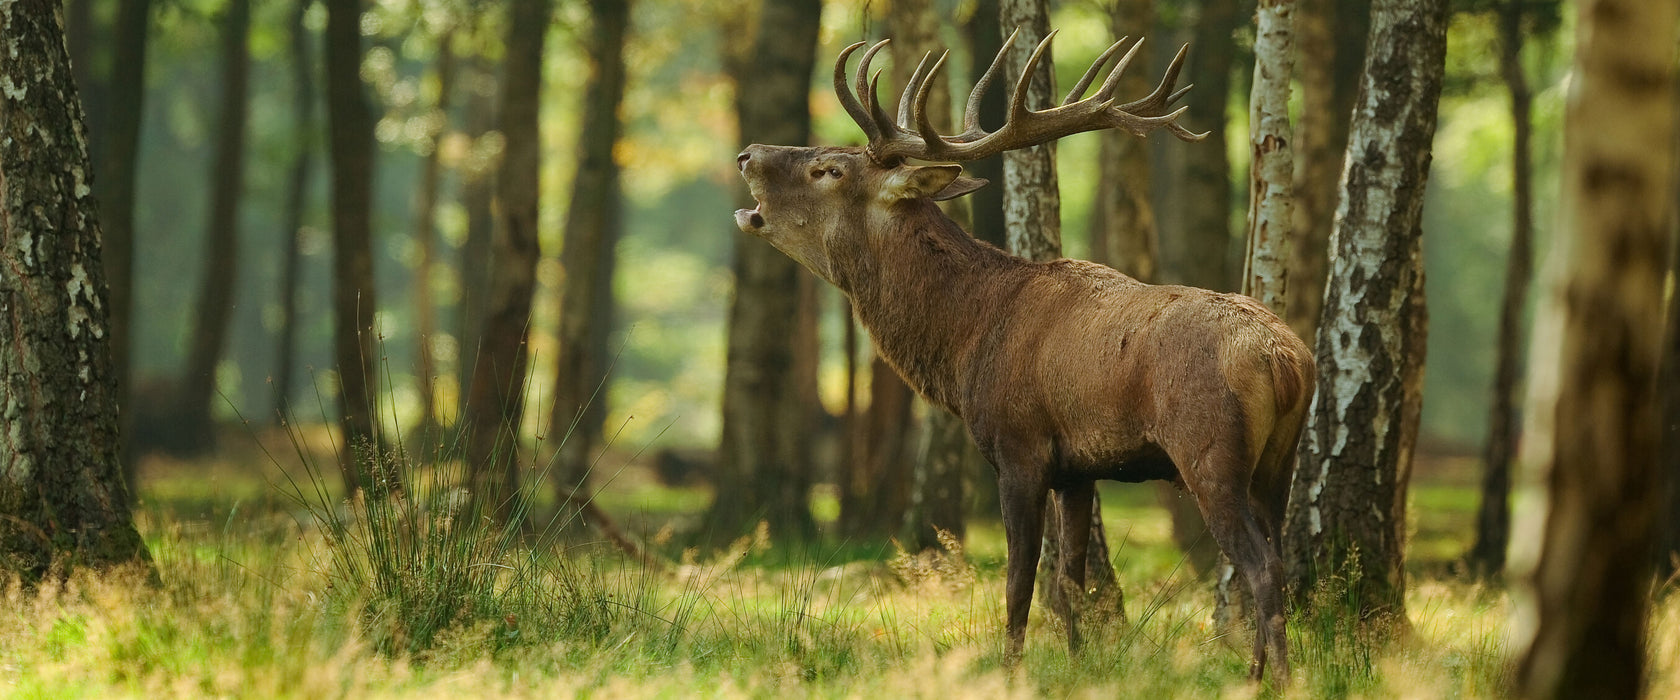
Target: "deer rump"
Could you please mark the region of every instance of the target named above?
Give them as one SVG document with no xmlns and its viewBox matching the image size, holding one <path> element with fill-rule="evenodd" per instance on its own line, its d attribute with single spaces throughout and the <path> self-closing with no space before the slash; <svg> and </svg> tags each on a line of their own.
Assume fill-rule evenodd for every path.
<svg viewBox="0 0 1680 700">
<path fill-rule="evenodd" d="M 1289 678 L 1279 542 L 1297 445 L 1313 389 L 1314 367 L 1309 350 L 1280 319 L 1252 298 L 1187 287 L 1146 285 L 1102 265 L 1072 260 L 1028 262 L 974 239 L 942 213 L 932 200 L 959 196 L 985 183 L 961 177 L 959 165 L 910 165 L 907 158 L 951 164 L 1095 129 L 1120 128 L 1141 135 L 1160 128 L 1188 142 L 1202 139 L 1175 122 L 1185 109 L 1171 107 L 1189 88 L 1174 89 L 1186 50 L 1180 50 L 1154 92 L 1124 105 L 1113 95 L 1118 76 L 1142 44 L 1135 42 L 1092 96 L 1080 98 L 1126 41 L 1117 42 L 1099 57 L 1060 106 L 1038 111 L 1025 108 L 1025 83 L 1050 44 L 1047 36 L 1021 71 L 1004 125 L 990 132 L 979 125 L 978 104 L 1003 62 L 1002 50 L 969 98 L 962 134 L 942 136 L 931 127 L 925 109 L 929 88 L 945 59 L 923 58 L 899 102 L 896 121 L 882 109 L 867 68 L 885 41 L 866 50 L 857 70 L 857 92 L 846 81 L 847 57 L 863 44 L 842 50 L 833 73 L 836 95 L 870 142 L 865 148 L 750 145 L 736 160 L 758 206 L 735 212 L 742 231 L 762 238 L 847 294 L 882 357 L 922 396 L 959 414 L 982 452 L 996 468 L 1008 547 L 1006 663 L 1020 660 L 1037 569 L 1046 499 L 1055 490 L 1064 546 L 1057 585 L 1082 587 L 1095 479 L 1176 481 L 1193 494 L 1215 541 L 1248 582 L 1256 603 L 1252 677 L 1259 680 L 1270 658 L 1279 681 Z M 1073 651 L 1081 646 L 1076 608 L 1059 606 Z"/>
</svg>

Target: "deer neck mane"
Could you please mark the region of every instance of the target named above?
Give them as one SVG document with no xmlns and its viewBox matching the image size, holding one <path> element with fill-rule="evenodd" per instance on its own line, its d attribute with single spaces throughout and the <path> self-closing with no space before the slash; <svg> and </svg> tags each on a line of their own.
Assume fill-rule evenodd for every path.
<svg viewBox="0 0 1680 700">
<path fill-rule="evenodd" d="M 902 375 L 913 388 L 932 401 L 960 415 L 961 387 L 983 335 L 997 324 L 1023 279 L 1028 263 L 969 235 L 928 199 L 903 202 L 892 215 L 871 223 L 863 239 L 867 247 L 851 258 L 842 287 L 852 301 L 857 317 L 870 334 L 878 353 Z"/>
</svg>

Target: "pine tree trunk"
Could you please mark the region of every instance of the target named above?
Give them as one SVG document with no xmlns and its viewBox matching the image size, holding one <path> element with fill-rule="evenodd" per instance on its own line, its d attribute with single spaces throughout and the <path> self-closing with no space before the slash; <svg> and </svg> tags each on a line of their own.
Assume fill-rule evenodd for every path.
<svg viewBox="0 0 1680 700">
<path fill-rule="evenodd" d="M 1525 618 L 1533 621 L 1533 637 L 1516 670 L 1516 695 L 1528 698 L 1636 698 L 1645 691 L 1651 554 L 1659 501 L 1659 420 L 1656 388 L 1662 352 L 1663 293 L 1674 215 L 1675 35 L 1680 5 L 1640 0 L 1592 0 L 1578 5 L 1575 70 L 1564 125 L 1562 224 L 1554 241 L 1549 282 L 1536 326 L 1523 452 L 1525 471 L 1546 487 L 1547 510 L 1518 538 L 1534 561 Z"/>
<path fill-rule="evenodd" d="M 221 92 L 214 159 L 209 175 L 210 209 L 205 231 L 206 245 L 202 283 L 181 387 L 179 428 L 186 432 L 186 447 L 194 452 L 212 449 L 215 443 L 211 404 L 215 400 L 217 367 L 223 352 L 232 311 L 239 259 L 239 205 L 243 196 L 245 132 L 248 112 L 250 0 L 230 0 L 222 19 Z"/>
<path fill-rule="evenodd" d="M 549 430 L 550 440 L 561 440 L 556 468 L 558 492 L 563 496 L 582 492 L 602 430 L 607 408 L 607 372 L 612 359 L 608 339 L 614 325 L 613 283 L 622 218 L 619 169 L 613 153 L 621 131 L 619 113 L 625 86 L 624 48 L 630 9 L 628 0 L 591 0 L 589 4 L 594 29 L 589 35 L 588 50 L 592 71 L 585 88 L 583 121 L 578 144 L 579 161 L 568 210 L 561 256 L 563 275 L 554 397 Z"/>
<path fill-rule="evenodd" d="M 8 333 L 0 348 L 0 413 L 7 427 L 0 435 L 0 570 L 34 583 L 57 567 L 107 568 L 136 563 L 149 568 L 149 555 L 132 522 L 119 456 L 116 393 L 107 325 L 108 298 L 101 261 L 101 238 L 93 198 L 83 116 L 59 24 L 57 3 L 49 0 L 15 0 L 0 12 L 0 84 L 7 91 L 0 115 L 0 270 L 0 315 Z"/>
<path fill-rule="evenodd" d="M 110 333 L 119 427 L 119 453 L 130 498 L 137 494 L 137 458 L 134 435 L 131 347 L 135 190 L 143 107 L 145 69 L 150 0 L 119 0 L 117 21 L 113 26 L 115 42 L 107 94 L 108 117 L 95 179 L 102 214 L 104 266 L 110 289 Z"/>
<path fill-rule="evenodd" d="M 1346 577 L 1348 598 L 1357 601 L 1363 619 L 1379 617 L 1403 621 L 1405 501 L 1424 352 L 1420 221 L 1444 64 L 1446 17 L 1444 0 L 1421 3 L 1381 0 L 1374 4 L 1367 70 L 1351 127 L 1345 185 L 1332 242 L 1335 246 L 1322 332 L 1317 343 L 1319 386 L 1304 438 L 1287 517 L 1283 555 L 1295 596 L 1305 603 L 1321 578 Z"/>
<path fill-rule="evenodd" d="M 807 435 L 812 408 L 807 402 L 815 395 L 799 365 L 800 345 L 809 343 L 799 336 L 813 329 L 813 324 L 801 323 L 801 278 L 810 276 L 800 265 L 758 238 L 736 235 L 734 267 L 736 288 L 729 319 L 729 343 L 723 402 L 717 492 L 734 496 L 715 500 L 708 517 L 717 536 L 730 539 L 763 518 L 775 537 L 801 539 L 816 531 L 807 501 L 812 476 Z M 821 8 L 820 0 L 765 0 L 747 65 L 754 67 L 751 83 L 738 75 L 737 107 L 743 144 L 801 145 L 810 142 L 809 86 L 814 67 Z"/>
<path fill-rule="evenodd" d="M 988 180 L 992 184 L 977 191 L 967 197 L 970 207 L 971 231 L 975 238 L 1002 248 L 1006 246 L 1002 209 L 1003 193 L 1002 154 L 967 163 L 964 168 L 971 176 Z M 999 0 L 976 0 L 973 13 L 962 29 L 969 46 L 968 76 L 971 84 L 983 75 L 1000 48 L 1005 33 L 1001 30 Z M 967 479 L 971 488 L 971 512 L 996 518 L 1001 510 L 998 494 L 996 470 L 985 460 L 977 456 L 968 463 Z M 1005 98 L 1003 89 L 988 90 L 980 105 L 980 121 L 985 128 L 994 129 L 1004 122 Z"/>
<path fill-rule="evenodd" d="M 541 146 L 539 128 L 543 49 L 552 12 L 551 0 L 519 0 L 508 5 L 506 49 L 499 114 L 505 145 L 496 181 L 501 217 L 492 235 L 489 288 L 483 328 L 466 405 L 466 461 L 484 499 L 503 520 L 514 512 L 520 487 L 519 435 L 522 423 L 528 361 L 527 342 L 539 250 L 537 230 Z"/>
<path fill-rule="evenodd" d="M 1091 260 L 1110 266 L 1141 281 L 1150 282 L 1156 280 L 1157 233 L 1154 213 L 1149 201 L 1151 182 L 1148 142 L 1121 130 L 1100 131 L 1099 176 L 1091 217 Z M 1140 35 L 1150 28 L 1155 12 L 1153 0 L 1115 0 L 1111 16 L 1111 33 L 1114 38 Z M 1116 95 L 1146 95 L 1154 87 L 1150 83 L 1151 67 L 1148 52 L 1140 51 L 1122 75 Z"/>
<path fill-rule="evenodd" d="M 363 52 L 361 38 L 361 2 L 357 0 L 326 0 L 327 22 L 324 46 L 332 175 L 334 312 L 334 357 L 339 379 L 339 401 L 342 436 L 340 459 L 347 491 L 375 487 L 369 472 L 374 444 L 376 378 L 373 315 L 377 308 L 374 288 L 370 224 L 374 152 L 373 125 L 360 75 Z M 376 494 L 384 490 L 382 486 L 369 491 Z"/>
<path fill-rule="evenodd" d="M 1230 225 L 1231 173 L 1224 128 L 1234 56 L 1233 33 L 1241 20 L 1234 0 L 1202 0 L 1183 82 L 1195 85 L 1183 101 L 1190 115 L 1210 134 L 1204 141 L 1184 150 L 1185 168 L 1181 199 L 1196 205 L 1181 207 L 1182 228 L 1173 236 L 1161 240 L 1163 281 L 1223 291 L 1235 290 L 1237 275 L 1230 269 L 1227 257 L 1232 241 Z"/>
<path fill-rule="evenodd" d="M 1370 19 L 1370 0 L 1300 0 L 1295 14 L 1302 106 L 1296 136 L 1297 149 L 1294 222 L 1286 319 L 1300 338 L 1314 344 L 1322 310 L 1331 232 L 1347 148 L 1348 128 L 1364 62 Z"/>
<path fill-rule="evenodd" d="M 456 425 L 463 425 L 478 353 L 483 345 L 484 320 L 490 276 L 490 247 L 495 224 L 492 206 L 494 177 L 505 149 L 497 140 L 495 113 L 500 89 L 498 77 L 482 56 L 475 56 L 467 62 L 463 83 L 466 94 L 464 126 L 472 142 L 472 155 L 459 169 L 462 205 L 466 212 L 467 234 L 461 248 L 458 271 L 461 296 L 456 308 L 457 380 Z M 486 24 L 481 10 L 475 11 L 469 23 L 475 36 L 484 34 Z"/>
<path fill-rule="evenodd" d="M 436 100 L 432 107 L 432 131 L 429 135 L 430 143 L 421 163 L 421 173 L 416 195 L 416 218 L 414 235 L 418 242 L 419 256 L 413 278 L 413 300 L 416 319 L 416 387 L 419 399 L 417 408 L 421 419 L 411 434 L 422 444 L 435 443 L 438 421 L 436 413 L 436 368 L 434 342 L 437 332 L 436 310 L 432 289 L 433 271 L 438 265 L 436 215 L 442 173 L 440 149 L 442 137 L 448 129 L 456 69 L 454 45 L 456 30 L 451 26 L 437 37 L 437 54 L 435 60 Z M 421 449 L 416 453 L 426 459 L 431 450 Z"/>
<path fill-rule="evenodd" d="M 1515 402 L 1524 341 L 1522 324 L 1531 276 L 1532 205 L 1530 92 L 1520 59 L 1523 38 L 1521 0 L 1509 0 L 1501 7 L 1501 73 L 1511 100 L 1510 109 L 1514 127 L 1513 152 L 1513 222 L 1500 315 L 1489 435 L 1484 454 L 1485 462 L 1475 541 L 1467 557 L 1471 570 L 1482 577 L 1498 577 L 1503 573 L 1510 530 L 1511 465 L 1515 452 L 1518 426 Z"/>
<path fill-rule="evenodd" d="M 273 387 L 273 412 L 282 421 L 290 420 L 290 401 L 294 384 L 293 371 L 295 360 L 301 261 L 300 238 L 307 204 L 317 138 L 316 133 L 314 66 L 309 49 L 309 32 L 304 23 L 312 0 L 296 0 L 288 26 L 293 88 L 293 144 L 295 149 L 289 171 L 285 203 L 284 225 L 281 232 L 282 262 L 280 297 L 281 309 Z"/>
</svg>

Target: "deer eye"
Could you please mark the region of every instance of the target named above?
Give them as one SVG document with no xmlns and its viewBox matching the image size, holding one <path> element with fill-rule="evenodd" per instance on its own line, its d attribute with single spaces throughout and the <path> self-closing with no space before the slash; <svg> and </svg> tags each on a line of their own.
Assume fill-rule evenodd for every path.
<svg viewBox="0 0 1680 700">
<path fill-rule="evenodd" d="M 842 177 L 843 175 L 842 171 L 836 167 L 832 167 L 828 169 L 827 174 L 831 177 L 838 179 Z"/>
</svg>

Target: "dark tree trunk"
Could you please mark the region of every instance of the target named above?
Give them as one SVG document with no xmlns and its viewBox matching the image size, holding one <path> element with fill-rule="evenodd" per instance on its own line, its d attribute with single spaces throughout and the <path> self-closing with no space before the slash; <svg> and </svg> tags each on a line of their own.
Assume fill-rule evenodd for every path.
<svg viewBox="0 0 1680 700">
<path fill-rule="evenodd" d="M 1331 231 L 1345 158 L 1350 119 L 1364 61 L 1370 21 L 1370 0 L 1298 0 L 1296 21 L 1302 108 L 1296 138 L 1298 158 L 1295 185 L 1294 242 L 1291 247 L 1290 278 L 1286 318 L 1294 331 L 1311 345 L 1314 341 L 1322 311 Z"/>
<path fill-rule="evenodd" d="M 1524 342 L 1522 323 L 1531 275 L 1532 206 L 1530 93 L 1520 60 L 1522 44 L 1522 12 L 1520 0 L 1509 0 L 1502 5 L 1500 15 L 1501 73 L 1511 100 L 1510 106 L 1514 129 L 1513 152 L 1513 222 L 1499 325 L 1496 366 L 1489 435 L 1485 450 L 1485 463 L 1475 541 L 1467 557 L 1472 572 L 1485 577 L 1498 577 L 1503 573 L 1510 528 L 1511 464 L 1515 454 L 1518 424 L 1515 403 Z"/>
<path fill-rule="evenodd" d="M 1366 72 L 1350 131 L 1346 183 L 1332 239 L 1336 246 L 1326 300 L 1323 330 L 1317 342 L 1318 389 L 1302 445 L 1285 528 L 1284 559 L 1296 599 L 1306 603 L 1320 578 L 1348 577 L 1347 596 L 1358 604 L 1362 619 L 1377 617 L 1403 621 L 1405 501 L 1413 445 L 1424 351 L 1420 221 L 1444 65 L 1446 18 L 1445 0 L 1420 3 L 1382 0 L 1375 3 Z M 1352 576 L 1354 558 L 1360 575 Z"/>
<path fill-rule="evenodd" d="M 810 273 L 763 241 L 750 236 L 736 236 L 734 268 L 736 288 L 729 319 L 729 343 L 723 402 L 717 493 L 733 496 L 716 500 L 708 517 L 717 536 L 732 537 L 762 518 L 777 537 L 798 539 L 812 534 L 815 528 L 807 500 L 811 477 L 808 439 L 811 392 L 799 370 L 801 284 Z M 752 72 L 750 81 L 737 73 L 737 107 L 743 143 L 797 145 L 809 143 L 809 87 L 814 68 L 821 0 L 765 0 L 749 59 L 742 68 Z"/>
<path fill-rule="evenodd" d="M 1099 176 L 1091 218 L 1090 250 L 1093 261 L 1108 265 L 1141 281 L 1151 282 L 1156 279 L 1157 232 L 1153 210 L 1150 204 L 1150 161 L 1147 141 L 1120 130 L 1100 131 Z M 1115 38 L 1145 33 L 1152 24 L 1155 12 L 1153 0 L 1115 0 L 1111 16 L 1111 33 Z M 1116 95 L 1147 95 L 1153 87 L 1150 83 L 1151 70 L 1148 52 L 1140 52 L 1123 74 Z"/>
<path fill-rule="evenodd" d="M 103 151 L 108 119 L 104 97 L 110 86 L 108 80 L 111 72 L 110 53 L 100 39 L 109 27 L 97 27 L 92 10 L 93 0 L 67 0 L 63 3 L 64 35 L 70 58 L 72 73 L 79 91 L 87 120 L 90 159 L 97 171 L 104 159 Z"/>
<path fill-rule="evenodd" d="M 239 207 L 243 195 L 245 130 L 248 111 L 250 0 L 230 0 L 222 20 L 221 68 L 223 72 L 214 159 L 209 175 L 210 209 L 205 231 L 206 246 L 200 295 L 181 385 L 179 428 L 186 432 L 186 447 L 195 452 L 213 448 L 215 438 L 211 406 L 215 399 L 217 366 L 222 355 L 232 311 L 238 265 Z"/>
<path fill-rule="evenodd" d="M 529 358 L 526 344 L 539 250 L 537 234 L 541 143 L 539 129 L 543 49 L 552 10 L 550 0 L 519 0 L 509 5 L 500 116 L 505 145 L 497 180 L 501 216 L 492 238 L 489 289 L 480 346 L 470 386 L 465 416 L 467 435 L 465 460 L 489 503 L 503 519 L 512 514 L 520 484 L 518 439 L 522 420 Z"/>
<path fill-rule="evenodd" d="M 120 0 L 114 29 L 115 40 L 107 100 L 109 116 L 96 178 L 103 224 L 104 269 L 109 283 L 110 339 L 119 427 L 119 453 L 130 498 L 137 494 L 137 457 L 135 443 L 131 350 L 135 189 L 143 105 L 146 50 L 150 0 Z"/>
<path fill-rule="evenodd" d="M 462 204 L 467 216 L 467 235 L 460 252 L 459 283 L 461 294 L 456 316 L 457 360 L 457 424 L 463 422 L 478 353 L 483 345 L 484 316 L 490 279 L 490 247 L 495 224 L 492 206 L 494 177 L 503 150 L 491 148 L 493 141 L 490 137 L 496 127 L 495 112 L 499 91 L 498 78 L 482 57 L 475 56 L 468 64 L 463 87 L 466 91 L 465 128 L 473 144 L 472 155 L 459 171 Z M 482 12 L 474 16 L 474 34 L 483 32 Z"/>
<path fill-rule="evenodd" d="M 911 440 L 914 424 L 914 396 L 893 368 L 875 354 L 870 365 L 869 404 L 854 432 L 847 438 L 855 444 L 851 478 L 840 486 L 841 530 L 847 537 L 876 538 L 897 535 L 910 505 L 914 473 Z"/>
<path fill-rule="evenodd" d="M 369 478 L 375 439 L 376 376 L 373 318 L 376 309 L 370 224 L 374 150 L 373 125 L 360 74 L 363 54 L 361 38 L 361 2 L 357 0 L 326 0 L 327 21 L 324 45 L 332 175 L 334 314 L 334 356 L 339 378 L 339 402 L 342 439 L 340 462 L 348 492 L 375 486 Z"/>
<path fill-rule="evenodd" d="M 566 221 L 561 257 L 563 272 L 554 399 L 548 434 L 552 440 L 560 440 L 557 487 L 562 496 L 583 492 L 607 411 L 607 375 L 611 360 L 609 341 L 615 318 L 612 290 L 622 224 L 619 168 L 613 153 L 622 129 L 619 115 L 626 79 L 623 55 L 631 5 L 627 0 L 591 0 L 589 4 L 594 30 L 589 34 L 588 51 L 592 70 L 586 86 L 578 148 L 579 159 Z"/>
<path fill-rule="evenodd" d="M 1656 578 L 1668 587 L 1680 585 L 1680 299 L 1670 296 L 1666 312 L 1666 333 L 1661 372 L 1659 398 L 1661 405 L 1661 436 L 1659 473 L 1663 483 L 1661 504 L 1658 509 L 1658 527 L 1654 560 Z M 1669 273 L 1672 279 L 1680 279 L 1680 216 L 1674 216 Z M 1676 177 L 1670 197 L 1676 211 L 1680 211 L 1680 177 Z M 1676 102 L 1675 117 L 1680 121 L 1680 75 L 1676 75 L 1674 95 Z M 1680 127 L 1673 131 L 1675 152 L 1680 154 Z M 1671 594 L 1679 588 L 1667 588 Z"/>
<path fill-rule="evenodd" d="M 415 236 L 418 241 L 419 255 L 413 280 L 416 329 L 418 411 L 421 418 L 412 433 L 420 444 L 434 443 L 437 436 L 436 378 L 438 372 L 433 348 L 437 332 L 436 308 L 432 290 L 433 273 L 438 263 L 436 216 L 442 172 L 440 150 L 442 135 L 447 133 L 456 71 L 455 28 L 451 27 L 437 37 L 437 54 L 435 59 L 436 101 L 432 107 L 434 129 L 427 150 L 422 159 L 416 202 Z M 431 451 L 423 449 L 417 452 L 424 459 Z"/>
<path fill-rule="evenodd" d="M 293 88 L 293 143 L 295 149 L 289 171 L 285 203 L 284 225 L 281 232 L 282 262 L 280 297 L 281 306 L 273 389 L 273 412 L 280 421 L 289 420 L 295 359 L 301 261 L 300 237 L 307 205 L 315 150 L 318 143 L 315 99 L 314 65 L 305 18 L 314 0 L 297 0 L 288 24 Z"/>
<path fill-rule="evenodd" d="M 1525 428 L 1525 469 L 1547 487 L 1547 509 L 1542 522 L 1518 541 L 1539 543 L 1525 618 L 1533 621 L 1534 635 L 1516 670 L 1516 695 L 1527 698 L 1636 698 L 1648 691 L 1646 669 L 1651 554 L 1659 502 L 1659 420 L 1656 387 L 1662 355 L 1663 291 L 1674 214 L 1675 31 L 1680 9 L 1675 3 L 1634 0 L 1595 0 L 1577 5 L 1575 68 L 1564 124 L 1562 224 L 1554 241 L 1555 263 L 1534 335 L 1548 343 L 1534 355 Z"/>
<path fill-rule="evenodd" d="M 1231 271 L 1227 254 L 1232 250 L 1231 219 L 1231 173 L 1224 126 L 1231 86 L 1230 80 L 1235 56 L 1232 34 L 1244 17 L 1238 12 L 1236 0 L 1202 0 L 1183 82 L 1197 86 L 1184 99 L 1190 115 L 1210 134 L 1204 141 L 1184 150 L 1185 168 L 1181 199 L 1196 204 L 1181 208 L 1182 230 L 1161 240 L 1162 274 L 1164 281 L 1223 291 L 1234 291 L 1238 275 Z"/>
<path fill-rule="evenodd" d="M 35 582 L 58 566 L 105 568 L 134 563 L 149 567 L 149 555 L 132 521 L 119 458 L 116 394 L 107 327 L 108 298 L 101 262 L 100 230 L 89 184 L 92 170 L 87 151 L 83 116 L 59 24 L 57 3 L 49 0 L 17 0 L 0 12 L 0 43 L 8 56 L 0 64 L 0 83 L 6 86 L 5 106 L 0 111 L 0 270 L 0 320 L 6 327 L 6 342 L 0 344 L 0 415 L 5 416 L 6 430 L 0 433 L 0 571 Z"/>
<path fill-rule="evenodd" d="M 965 168 L 972 177 L 983 178 L 992 183 L 968 196 L 973 236 L 1001 248 L 1007 245 L 1003 220 L 1002 154 L 967 163 Z M 983 75 L 1000 48 L 1004 34 L 1000 25 L 999 0 L 977 0 L 971 17 L 964 27 L 970 55 L 968 70 L 969 82 L 973 83 Z M 977 454 L 969 463 L 967 478 L 972 488 L 971 513 L 995 517 L 1000 511 L 996 470 Z M 988 90 L 980 106 L 980 121 L 987 129 L 996 129 L 1004 122 L 1005 98 L 1003 89 Z"/>
</svg>

